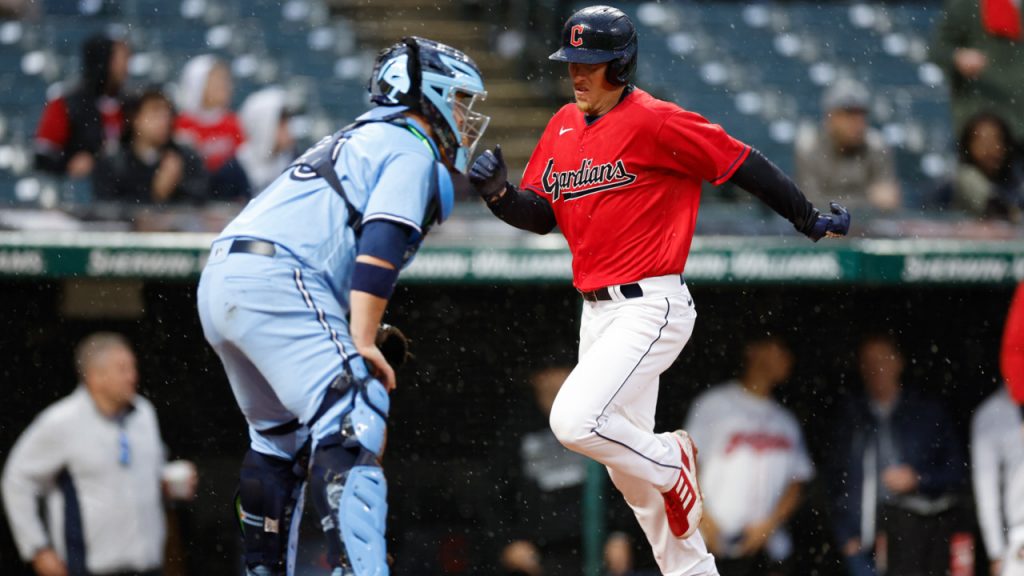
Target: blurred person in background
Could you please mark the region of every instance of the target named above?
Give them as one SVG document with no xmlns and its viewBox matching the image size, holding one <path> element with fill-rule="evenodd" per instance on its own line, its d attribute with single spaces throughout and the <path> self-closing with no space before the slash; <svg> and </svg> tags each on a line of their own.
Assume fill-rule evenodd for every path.
<svg viewBox="0 0 1024 576">
<path fill-rule="evenodd" d="M 126 77 L 130 51 L 126 42 L 103 35 L 96 35 L 83 42 L 81 60 L 81 77 L 76 87 L 66 94 L 48 102 L 42 112 L 35 140 L 35 167 L 43 171 L 76 179 L 88 177 L 94 170 L 97 155 L 116 152 L 119 146 L 122 127 L 122 88 Z"/>
<path fill-rule="evenodd" d="M 184 67 L 177 93 L 178 114 L 174 123 L 174 139 L 196 151 L 202 157 L 206 170 L 211 174 L 216 174 L 235 153 L 245 139 L 239 119 L 231 109 L 233 86 L 230 70 L 226 63 L 211 55 L 201 55 L 191 59 Z"/>
<path fill-rule="evenodd" d="M 901 194 L 892 156 L 880 133 L 868 126 L 870 95 L 866 87 L 853 79 L 840 79 L 823 94 L 822 105 L 824 116 L 823 124 L 816 129 L 803 129 L 796 140 L 796 181 L 807 197 L 814 204 L 825 202 L 830 196 L 850 208 L 892 211 L 901 208 Z"/>
<path fill-rule="evenodd" d="M 699 459 L 700 482 L 707 502 L 701 528 L 710 551 L 715 555 L 719 573 L 723 576 L 788 574 L 788 561 L 794 546 L 784 526 L 800 504 L 805 484 L 814 477 L 814 466 L 808 453 L 799 424 L 795 416 L 772 397 L 773 390 L 789 378 L 793 364 L 792 353 L 779 337 L 766 335 L 749 340 L 744 346 L 743 371 L 740 377 L 704 392 L 694 402 L 685 426 L 701 448 Z"/>
<path fill-rule="evenodd" d="M 1000 360 L 1002 373 L 1009 394 L 1019 411 L 1021 418 L 1024 418 L 1024 283 L 1018 285 L 1005 323 Z M 1024 576 L 1024 465 L 1018 465 L 1015 472 L 1010 476 L 1007 492 L 1006 520 L 1010 529 L 1003 567 L 1003 576 Z M 1018 436 L 1024 435 L 1024 425 L 1018 429 Z"/>
<path fill-rule="evenodd" d="M 570 372 L 568 367 L 553 367 L 539 370 L 530 377 L 533 408 L 510 415 L 519 423 L 526 423 L 524 429 L 531 430 L 521 435 L 515 461 L 509 462 L 503 480 L 507 489 L 502 499 L 511 504 L 509 511 L 513 538 L 529 537 L 543 553 L 545 567 L 549 573 L 569 576 L 582 574 L 581 539 L 581 511 L 584 482 L 587 474 L 585 458 L 565 448 L 558 440 L 547 424 L 554 400 Z"/>
<path fill-rule="evenodd" d="M 971 466 L 975 501 L 979 524 L 990 564 L 990 573 L 994 576 L 1000 576 L 1007 548 L 1008 527 L 1007 520 L 1013 516 L 1014 499 L 1011 493 L 1012 481 L 1016 472 L 1024 463 L 1024 417 L 1005 387 L 1001 387 L 983 402 L 972 418 L 971 433 Z M 1024 498 L 1023 493 L 1017 498 Z"/>
<path fill-rule="evenodd" d="M 954 134 L 959 134 L 970 118 L 983 111 L 991 110 L 1008 121 L 1015 141 L 1024 138 L 1024 116 L 1021 112 L 1021 104 L 1024 100 L 1024 60 L 1021 56 L 1022 48 L 1022 17 L 1020 3 L 1013 0 L 946 0 L 942 19 L 938 25 L 936 41 L 932 51 L 932 60 L 945 67 L 951 90 L 951 104 Z"/>
<path fill-rule="evenodd" d="M 981 113 L 969 119 L 964 126 L 958 142 L 959 161 L 953 183 L 952 203 L 953 207 L 979 217 L 1005 219 L 1015 223 L 1021 221 L 1021 212 L 1024 205 L 1024 167 L 1006 122 L 998 116 L 990 113 Z"/>
<path fill-rule="evenodd" d="M 284 172 L 295 158 L 295 141 L 290 128 L 291 111 L 288 107 L 287 92 L 283 87 L 273 86 L 251 93 L 240 108 L 239 116 L 247 139 L 239 147 L 235 156 L 224 165 L 211 179 L 211 189 L 213 197 L 224 200 L 246 199 L 259 193 Z"/>
<path fill-rule="evenodd" d="M 527 540 L 516 540 L 507 545 L 502 551 L 500 557 L 500 567 L 502 576 L 544 576 L 545 572 L 542 565 L 540 552 L 535 544 Z"/>
<path fill-rule="evenodd" d="M 44 410 L 22 434 L 13 447 L 3 472 L 2 491 L 8 519 L 20 554 L 39 576 L 148 576 L 161 574 L 166 532 L 161 489 L 170 497 L 189 501 L 196 493 L 196 472 L 191 463 L 180 461 L 165 465 L 165 450 L 152 403 L 137 394 L 138 375 L 134 353 L 126 339 L 117 333 L 98 332 L 85 338 L 76 349 L 75 359 L 81 382 L 74 392 Z M 46 498 L 46 519 L 40 517 L 39 498 Z"/>
<path fill-rule="evenodd" d="M 603 553 L 604 565 L 603 576 L 643 576 L 653 574 L 649 572 L 642 572 L 634 570 L 634 552 L 632 539 L 626 532 L 614 532 L 606 539 Z"/>
<path fill-rule="evenodd" d="M 173 202 L 195 202 L 207 198 L 209 180 L 201 158 L 190 148 L 176 143 L 171 137 L 174 115 L 170 100 L 158 89 L 152 88 L 145 91 L 126 105 L 123 144 L 119 151 L 101 156 L 93 177 L 94 196 L 99 200 L 141 204 L 163 204 Z"/>
<path fill-rule="evenodd" d="M 848 401 L 837 421 L 837 437 L 833 444 L 833 523 L 840 552 L 845 558 L 849 573 L 856 576 L 876 574 L 882 572 L 904 576 L 942 576 L 949 570 L 951 561 L 950 541 L 955 526 L 952 511 L 963 485 L 966 465 L 962 450 L 954 435 L 954 424 L 938 403 L 905 389 L 901 379 L 904 367 L 904 359 L 894 339 L 885 333 L 863 338 L 859 348 L 859 364 L 865 395 Z"/>
</svg>

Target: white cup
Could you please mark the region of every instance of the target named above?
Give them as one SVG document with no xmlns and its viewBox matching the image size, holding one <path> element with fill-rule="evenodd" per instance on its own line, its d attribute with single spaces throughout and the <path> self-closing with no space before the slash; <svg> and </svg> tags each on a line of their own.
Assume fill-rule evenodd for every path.
<svg viewBox="0 0 1024 576">
<path fill-rule="evenodd" d="M 198 477 L 196 469 L 192 462 L 185 460 L 176 460 L 166 464 L 163 469 L 162 477 L 167 489 L 168 496 L 173 499 L 180 500 L 191 500 L 195 495 L 195 489 Z"/>
</svg>

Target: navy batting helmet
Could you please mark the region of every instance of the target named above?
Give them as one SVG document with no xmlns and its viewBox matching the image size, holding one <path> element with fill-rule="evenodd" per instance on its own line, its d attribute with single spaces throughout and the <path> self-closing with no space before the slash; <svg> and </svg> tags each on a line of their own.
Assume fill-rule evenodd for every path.
<svg viewBox="0 0 1024 576">
<path fill-rule="evenodd" d="M 599 5 L 585 8 L 572 15 L 566 22 L 563 29 L 560 49 L 549 56 L 550 60 L 587 64 L 608 63 L 606 77 L 609 82 L 615 85 L 626 85 L 636 68 L 638 43 L 636 29 L 628 16 L 618 9 L 608 6 Z"/>
</svg>

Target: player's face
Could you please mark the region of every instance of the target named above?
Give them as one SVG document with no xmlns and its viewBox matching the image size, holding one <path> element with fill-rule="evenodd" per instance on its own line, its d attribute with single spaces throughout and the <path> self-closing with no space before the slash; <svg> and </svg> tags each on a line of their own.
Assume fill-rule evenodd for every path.
<svg viewBox="0 0 1024 576">
<path fill-rule="evenodd" d="M 119 407 L 125 407 L 133 401 L 137 390 L 137 373 L 135 357 L 131 350 L 118 346 L 109 349 L 98 356 L 87 369 L 85 375 L 86 384 L 92 393 L 99 396 L 108 402 Z"/>
<path fill-rule="evenodd" d="M 604 76 L 608 63 L 592 64 L 569 63 L 569 73 L 572 83 L 577 106 L 585 115 L 601 115 L 612 109 L 618 101 L 624 87 L 611 85 Z"/>
</svg>

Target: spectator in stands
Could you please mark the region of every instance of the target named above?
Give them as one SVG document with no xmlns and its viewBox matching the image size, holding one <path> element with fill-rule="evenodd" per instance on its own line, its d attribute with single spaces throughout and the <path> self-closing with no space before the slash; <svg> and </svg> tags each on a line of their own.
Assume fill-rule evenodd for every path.
<svg viewBox="0 0 1024 576">
<path fill-rule="evenodd" d="M 127 64 L 130 52 L 127 43 L 103 35 L 96 35 L 83 42 L 81 61 L 81 80 L 72 91 L 47 103 L 40 119 L 35 142 L 35 165 L 37 169 L 74 178 L 86 178 L 92 173 L 97 155 L 117 151 L 122 127 L 122 87 L 127 75 Z"/>
<path fill-rule="evenodd" d="M 944 14 L 938 28 L 937 40 L 932 55 L 933 60 L 946 67 L 951 89 L 951 102 L 954 133 L 960 133 L 970 118 L 983 111 L 992 111 L 1009 121 L 1014 140 L 1024 140 L 1024 116 L 1021 112 L 1021 104 L 1024 100 L 1024 59 L 1020 56 L 1024 46 L 1022 42 L 1022 16 L 1019 2 L 1012 0 L 946 0 Z"/>
<path fill-rule="evenodd" d="M 837 420 L 837 437 L 833 444 L 833 520 L 840 552 L 844 555 L 850 575 L 876 575 L 876 564 L 886 563 L 890 574 L 945 575 L 950 565 L 950 538 L 955 525 L 952 510 L 964 480 L 965 463 L 961 448 L 954 436 L 952 421 L 938 404 L 904 388 L 901 381 L 904 360 L 893 338 L 885 333 L 866 337 L 859 346 L 859 366 L 866 396 L 850 400 Z"/>
<path fill-rule="evenodd" d="M 1007 123 L 999 116 L 983 112 L 973 117 L 965 124 L 958 143 L 959 162 L 954 179 L 952 199 L 954 207 L 980 217 L 1005 219 L 1015 222 L 1021 221 L 1021 211 L 1024 206 L 1024 164 L 1011 137 Z"/>
<path fill-rule="evenodd" d="M 685 426 L 701 450 L 699 456 L 699 482 L 706 499 L 701 530 L 710 551 L 715 554 L 717 568 L 722 576 L 787 574 L 793 546 L 785 525 L 799 505 L 805 484 L 813 478 L 814 467 L 806 448 L 799 423 L 793 415 L 772 397 L 773 390 L 789 378 L 793 362 L 792 354 L 780 338 L 766 335 L 749 340 L 744 347 L 743 371 L 738 380 L 729 381 L 702 394 L 694 402 Z"/>
<path fill-rule="evenodd" d="M 215 175 L 236 153 L 244 138 L 241 126 L 237 117 L 230 107 L 233 93 L 233 85 L 229 67 L 212 55 L 202 55 L 193 58 L 185 65 L 178 90 L 178 104 L 179 114 L 175 121 L 175 139 L 197 151 L 203 159 L 207 172 Z"/>
<path fill-rule="evenodd" d="M 212 178 L 211 187 L 214 198 L 227 200 L 248 198 L 259 193 L 282 173 L 295 158 L 295 142 L 289 126 L 292 113 L 288 108 L 286 91 L 280 87 L 275 86 L 262 89 L 248 96 L 241 107 L 239 115 L 247 139 L 238 149 L 236 155 Z"/>
<path fill-rule="evenodd" d="M 1011 491 L 1012 481 L 1017 470 L 1024 470 L 1024 417 L 1005 387 L 1001 387 L 987 398 L 977 410 L 972 420 L 971 433 L 971 463 L 975 500 L 979 523 L 991 569 L 992 576 L 999 576 L 1002 570 L 1004 556 L 1007 550 L 1008 518 L 1012 517 L 1013 501 Z"/>
<path fill-rule="evenodd" d="M 176 143 L 172 140 L 173 110 L 170 101 L 159 89 L 148 89 L 126 106 L 123 145 L 118 152 L 101 157 L 94 175 L 94 194 L 98 199 L 123 202 L 161 204 L 170 202 L 197 201 L 207 198 L 208 177 L 200 157 L 188 147 Z"/>
<path fill-rule="evenodd" d="M 100 332 L 86 337 L 77 348 L 75 357 L 81 383 L 75 391 L 44 410 L 21 435 L 12 449 L 3 472 L 2 490 L 8 518 L 20 555 L 41 576 L 96 574 L 157 575 L 164 560 L 165 526 L 161 489 L 170 497 L 188 500 L 195 496 L 196 480 L 194 465 L 181 461 L 165 466 L 165 452 L 153 406 L 136 392 L 137 380 L 135 357 L 128 342 L 118 334 Z M 39 497 L 47 499 L 46 520 L 40 517 Z"/>
<path fill-rule="evenodd" d="M 530 381 L 534 409 L 513 415 L 520 428 L 526 419 L 525 429 L 530 430 L 521 436 L 516 463 L 509 462 L 506 485 L 509 492 L 501 497 L 510 505 L 512 538 L 529 537 L 543 553 L 544 565 L 549 573 L 568 576 L 582 574 L 580 514 L 583 485 L 586 475 L 586 460 L 581 456 L 566 449 L 555 437 L 547 423 L 554 399 L 570 371 L 564 367 L 553 367 L 540 370 L 531 376 Z"/>
<path fill-rule="evenodd" d="M 820 203 L 832 198 L 848 207 L 886 211 L 897 210 L 901 205 L 901 195 L 892 157 L 880 134 L 868 126 L 867 120 L 870 96 L 865 86 L 851 79 L 841 79 L 828 89 L 823 96 L 822 106 L 825 116 L 822 126 L 816 129 L 801 131 L 796 141 L 796 181 L 811 203 Z"/>
</svg>

